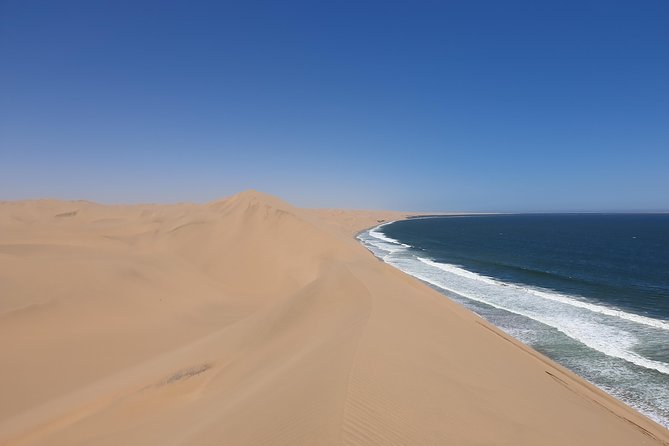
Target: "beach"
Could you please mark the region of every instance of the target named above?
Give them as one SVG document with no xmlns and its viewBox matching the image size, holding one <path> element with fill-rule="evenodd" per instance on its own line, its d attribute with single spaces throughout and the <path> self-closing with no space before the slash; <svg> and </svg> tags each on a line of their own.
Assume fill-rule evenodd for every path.
<svg viewBox="0 0 669 446">
<path fill-rule="evenodd" d="M 0 351 L 3 365 L 0 383 L 0 444 L 16 445 L 217 444 L 242 445 L 567 445 L 668 445 L 669 431 L 414 278 L 377 259 L 354 237 L 365 229 L 410 216 L 403 212 L 303 209 L 261 192 L 249 191 L 207 204 L 141 205 L 104 205 L 83 201 L 36 200 L 0 202 Z"/>
</svg>

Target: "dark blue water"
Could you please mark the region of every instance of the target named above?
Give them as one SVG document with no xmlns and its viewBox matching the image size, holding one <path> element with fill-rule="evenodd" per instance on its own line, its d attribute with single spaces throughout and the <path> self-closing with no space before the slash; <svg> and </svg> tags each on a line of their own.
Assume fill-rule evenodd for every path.
<svg viewBox="0 0 669 446">
<path fill-rule="evenodd" d="M 444 217 L 413 219 L 386 224 L 360 235 L 359 239 L 376 255 L 388 263 L 426 282 L 449 297 L 466 306 L 514 336 L 574 371 L 664 425 L 669 427 L 669 214 L 535 214 Z"/>
<path fill-rule="evenodd" d="M 554 289 L 570 294 L 577 294 L 602 303 L 652 317 L 669 319 L 669 214 L 635 214 L 601 215 L 565 214 L 561 215 L 511 215 L 420 219 L 397 222 L 384 228 L 383 232 L 390 237 L 420 248 L 436 261 L 460 265 L 466 269 L 510 281 Z"/>
</svg>

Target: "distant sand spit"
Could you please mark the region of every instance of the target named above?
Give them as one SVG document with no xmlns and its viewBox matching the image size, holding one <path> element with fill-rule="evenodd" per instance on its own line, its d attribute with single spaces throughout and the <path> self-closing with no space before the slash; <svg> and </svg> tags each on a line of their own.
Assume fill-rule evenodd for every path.
<svg viewBox="0 0 669 446">
<path fill-rule="evenodd" d="M 669 432 L 418 281 L 377 260 L 353 238 L 358 231 L 383 221 L 405 218 L 405 213 L 298 209 L 274 197 L 251 191 L 209 204 L 106 206 L 88 202 L 49 201 L 0 202 L 0 445 L 638 445 L 669 445 Z"/>
</svg>

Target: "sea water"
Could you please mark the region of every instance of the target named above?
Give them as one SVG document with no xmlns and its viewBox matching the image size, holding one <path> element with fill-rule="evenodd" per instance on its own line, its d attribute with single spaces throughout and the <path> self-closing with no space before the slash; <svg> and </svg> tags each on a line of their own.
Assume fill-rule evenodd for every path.
<svg viewBox="0 0 669 446">
<path fill-rule="evenodd" d="M 384 224 L 358 235 L 359 240 L 380 259 L 425 282 L 507 332 L 663 425 L 669 428 L 669 214 L 526 214 L 416 218 Z"/>
</svg>

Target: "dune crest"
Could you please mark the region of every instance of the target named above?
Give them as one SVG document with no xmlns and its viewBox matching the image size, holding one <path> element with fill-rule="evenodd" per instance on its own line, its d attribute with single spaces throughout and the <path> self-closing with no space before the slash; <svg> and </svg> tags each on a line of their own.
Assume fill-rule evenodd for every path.
<svg viewBox="0 0 669 446">
<path fill-rule="evenodd" d="M 516 445 L 669 444 L 667 431 L 417 281 L 377 260 L 352 238 L 356 232 L 377 223 L 405 217 L 404 213 L 298 209 L 274 196 L 248 191 L 208 204 L 107 206 L 86 202 L 37 201 L 0 203 L 0 351 L 3 359 L 0 386 L 0 444 L 88 445 L 147 444 L 313 445 L 500 444 Z"/>
</svg>

